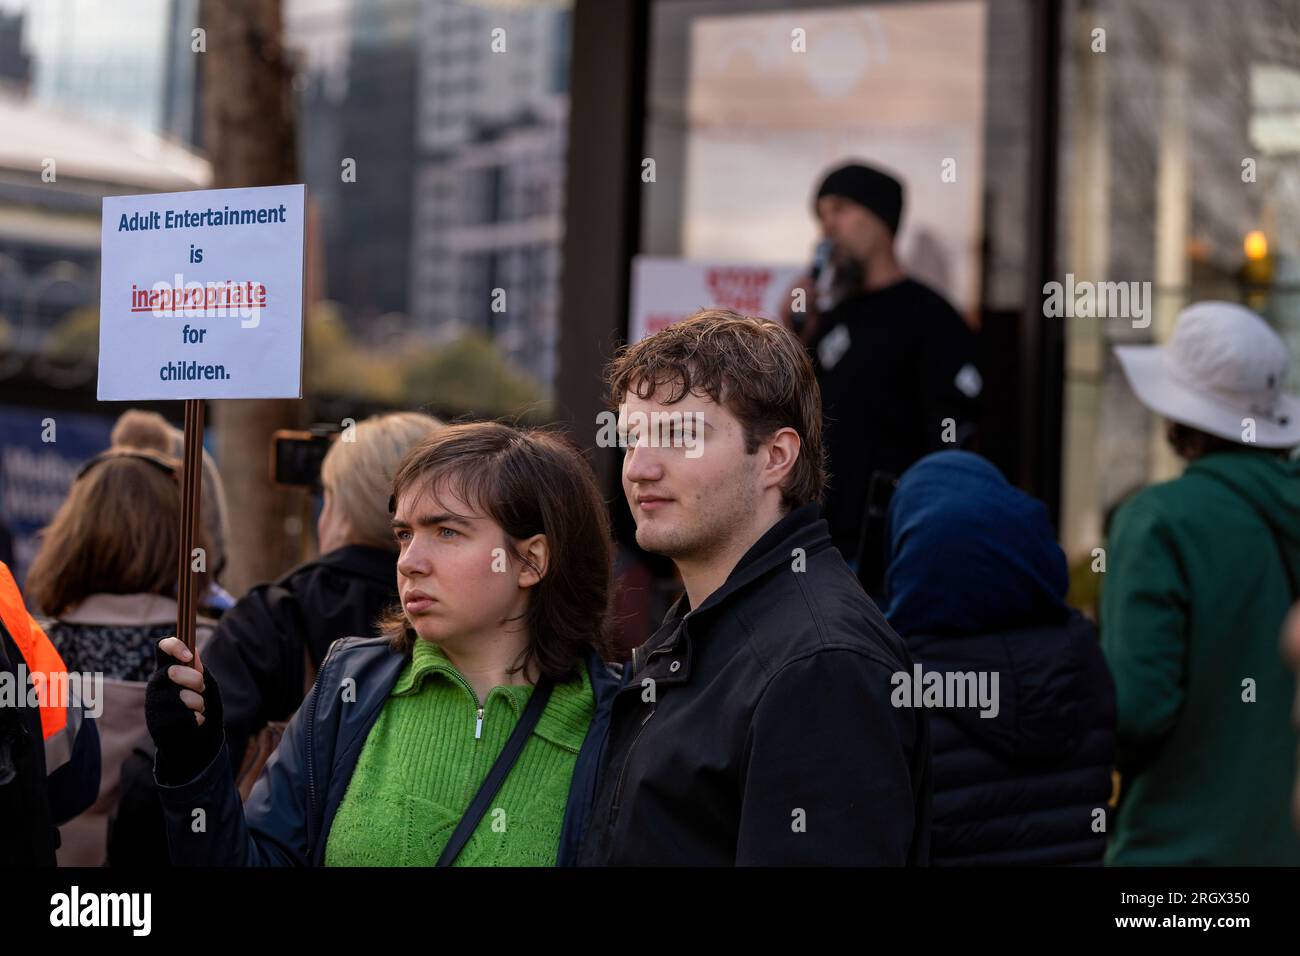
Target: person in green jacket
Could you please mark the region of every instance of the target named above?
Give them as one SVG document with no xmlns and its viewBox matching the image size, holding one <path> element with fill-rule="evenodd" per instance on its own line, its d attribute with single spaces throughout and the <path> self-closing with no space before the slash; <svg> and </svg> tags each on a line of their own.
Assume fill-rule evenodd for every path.
<svg viewBox="0 0 1300 956">
<path fill-rule="evenodd" d="M 602 659 L 608 648 L 611 548 L 606 509 L 594 476 L 579 450 L 557 432 L 479 421 L 446 426 L 409 448 L 392 480 L 391 527 L 398 550 L 395 584 L 401 603 L 379 621 L 380 637 L 343 638 L 333 644 L 306 699 L 242 807 L 230 772 L 217 677 L 174 636 L 160 642 L 160 664 L 150 681 L 146 706 L 173 862 L 206 865 L 455 866 L 551 866 L 572 863 L 590 808 L 607 704 L 619 684 Z M 194 807 L 203 807 L 212 823 L 195 832 L 188 823 Z"/>
<path fill-rule="evenodd" d="M 1168 346 L 1117 347 L 1117 355 L 1140 402 L 1167 420 L 1167 439 L 1188 465 L 1181 477 L 1140 490 L 1117 511 L 1111 528 L 1101 606 L 1102 643 L 1116 684 L 1121 793 L 1106 862 L 1125 865 L 1300 865 L 1300 839 L 1290 822 L 1290 793 L 1296 772 L 1297 738 L 1289 717 L 1297 681 L 1279 655 L 1279 637 L 1300 576 L 1300 466 L 1286 452 L 1300 443 L 1300 401 L 1281 390 L 1291 362 L 1285 342 L 1256 314 L 1233 303 L 1201 302 L 1182 311 Z"/>
</svg>

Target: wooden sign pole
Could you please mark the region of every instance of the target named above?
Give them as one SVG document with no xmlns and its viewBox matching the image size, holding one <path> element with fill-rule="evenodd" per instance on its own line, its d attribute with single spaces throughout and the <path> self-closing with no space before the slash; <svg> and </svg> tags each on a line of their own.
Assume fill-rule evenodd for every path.
<svg viewBox="0 0 1300 956">
<path fill-rule="evenodd" d="M 177 634 L 189 650 L 194 654 L 197 607 L 193 555 L 196 526 L 200 510 L 203 454 L 204 400 L 188 399 L 184 401 L 184 456 L 181 480 L 181 516 L 177 587 Z M 203 558 L 205 568 L 207 558 L 205 554 Z"/>
</svg>

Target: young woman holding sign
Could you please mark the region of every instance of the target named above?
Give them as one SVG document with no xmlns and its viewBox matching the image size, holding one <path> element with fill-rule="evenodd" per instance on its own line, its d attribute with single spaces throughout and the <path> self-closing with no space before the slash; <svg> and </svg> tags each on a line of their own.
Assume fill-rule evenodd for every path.
<svg viewBox="0 0 1300 956">
<path fill-rule="evenodd" d="M 605 509 L 589 468 L 576 450 L 553 434 L 482 423 L 450 426 L 410 450 L 394 480 L 393 530 L 400 549 L 396 579 L 403 606 L 388 619 L 384 638 L 345 638 L 330 649 L 311 692 L 242 808 L 232 781 L 216 682 L 174 637 L 162 641 L 148 696 L 149 727 L 158 746 L 157 766 L 173 862 L 214 865 L 564 865 L 573 862 L 590 805 L 599 749 L 617 679 L 603 663 L 610 582 L 610 539 Z"/>
</svg>

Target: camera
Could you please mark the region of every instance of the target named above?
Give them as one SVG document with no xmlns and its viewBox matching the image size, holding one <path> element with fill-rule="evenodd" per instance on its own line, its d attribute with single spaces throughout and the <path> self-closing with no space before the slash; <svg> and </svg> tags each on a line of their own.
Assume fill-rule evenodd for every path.
<svg viewBox="0 0 1300 956">
<path fill-rule="evenodd" d="M 277 430 L 272 437 L 270 468 L 272 480 L 281 487 L 307 488 L 318 494 L 322 491 L 321 470 L 323 459 L 342 430 L 336 425 L 324 423 L 312 425 L 309 430 Z"/>
</svg>

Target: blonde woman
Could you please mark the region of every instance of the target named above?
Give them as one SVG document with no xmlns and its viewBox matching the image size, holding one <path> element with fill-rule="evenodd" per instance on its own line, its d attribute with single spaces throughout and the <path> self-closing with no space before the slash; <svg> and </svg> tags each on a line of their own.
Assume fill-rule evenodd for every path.
<svg viewBox="0 0 1300 956">
<path fill-rule="evenodd" d="M 377 618 L 397 602 L 396 582 L 397 543 L 392 535 L 388 506 L 392 481 L 405 452 L 440 429 L 439 420 L 421 413 L 405 412 L 374 416 L 358 423 L 348 438 L 336 440 L 322 462 L 323 507 L 317 520 L 321 556 L 296 568 L 277 581 L 254 587 L 223 615 L 203 659 L 221 681 L 225 694 L 225 721 L 234 768 L 239 772 L 257 733 L 269 723 L 287 720 L 296 711 L 331 643 L 341 637 L 373 635 Z M 267 755 L 262 752 L 247 769 L 254 773 Z"/>
</svg>

